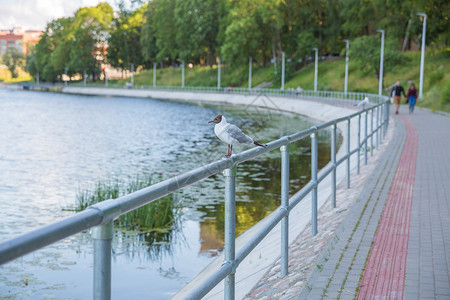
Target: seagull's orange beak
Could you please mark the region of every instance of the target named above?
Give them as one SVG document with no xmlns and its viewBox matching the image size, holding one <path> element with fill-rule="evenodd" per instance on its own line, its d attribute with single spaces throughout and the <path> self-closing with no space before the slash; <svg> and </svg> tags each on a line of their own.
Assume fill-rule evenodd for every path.
<svg viewBox="0 0 450 300">
<path fill-rule="evenodd" d="M 215 121 L 213 120 L 211 121 L 207 122 L 209 123 L 213 123 Z"/>
</svg>

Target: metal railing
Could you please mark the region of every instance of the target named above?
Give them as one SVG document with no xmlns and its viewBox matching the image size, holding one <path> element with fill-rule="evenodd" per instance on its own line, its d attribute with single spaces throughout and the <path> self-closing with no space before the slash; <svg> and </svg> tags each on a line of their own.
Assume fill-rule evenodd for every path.
<svg viewBox="0 0 450 300">
<path fill-rule="evenodd" d="M 289 212 L 310 192 L 312 196 L 312 235 L 317 234 L 317 210 L 318 184 L 331 174 L 332 190 L 332 206 L 336 208 L 336 168 L 346 161 L 346 176 L 347 188 L 350 188 L 350 157 L 357 153 L 357 174 L 360 169 L 360 150 L 364 149 L 364 163 L 367 164 L 369 141 L 371 154 L 374 148 L 373 137 L 376 137 L 376 148 L 386 132 L 388 124 L 389 101 L 387 97 L 370 96 L 377 102 L 364 109 L 347 116 L 324 123 L 268 143 L 266 148 L 257 147 L 232 156 L 200 167 L 128 195 L 112 200 L 107 200 L 94 205 L 79 213 L 60 221 L 0 243 L 0 265 L 89 228 L 93 227 L 94 253 L 94 284 L 93 291 L 94 299 L 111 299 L 111 243 L 113 236 L 113 222 L 119 216 L 208 177 L 223 171 L 225 178 L 225 262 L 209 279 L 198 286 L 187 298 L 198 299 L 204 296 L 221 281 L 225 279 L 225 299 L 234 299 L 235 291 L 235 274 L 239 265 L 276 225 L 281 221 L 281 277 L 288 274 L 288 242 Z M 235 249 L 235 187 L 236 165 L 276 149 L 281 149 L 281 204 L 270 219 L 236 254 Z M 289 144 L 307 137 L 311 137 L 311 180 L 289 199 Z M 317 164 L 317 132 L 331 127 L 331 160 L 319 173 Z M 336 138 L 337 126 L 341 123 L 346 123 L 346 153 L 337 161 L 336 154 Z M 357 146 L 350 150 L 350 122 L 356 119 L 358 123 Z M 361 116 L 365 116 L 364 137 L 361 141 Z M 336 95 L 335 92 L 323 92 L 323 95 Z M 369 113 L 371 121 L 370 132 L 368 131 Z M 374 127 L 374 111 L 377 116 Z M 356 95 L 356 93 L 349 93 L 346 95 Z"/>
<path fill-rule="evenodd" d="M 379 103 L 379 96 L 374 94 L 358 92 L 321 91 L 305 90 L 298 90 L 290 88 L 285 89 L 269 88 L 253 88 L 221 87 L 181 86 L 163 86 L 141 85 L 134 85 L 127 88 L 138 90 L 170 91 L 189 92 L 214 93 L 232 94 L 253 95 L 264 94 L 264 95 L 296 97 L 304 99 L 329 99 L 338 100 L 341 102 L 349 102 L 354 103 L 363 100 L 367 97 L 370 103 Z M 63 83 L 50 83 L 30 84 L 32 83 L 21 84 L 25 89 L 46 88 L 51 88 L 78 87 L 105 88 L 122 89 L 126 87 L 124 84 L 85 83 L 87 84 L 76 82 L 66 85 Z"/>
</svg>

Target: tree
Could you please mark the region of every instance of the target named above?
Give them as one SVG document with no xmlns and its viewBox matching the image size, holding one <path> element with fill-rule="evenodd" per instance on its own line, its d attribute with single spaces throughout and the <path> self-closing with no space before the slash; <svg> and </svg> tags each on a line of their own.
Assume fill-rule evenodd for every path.
<svg viewBox="0 0 450 300">
<path fill-rule="evenodd" d="M 13 48 L 11 48 L 3 55 L 2 60 L 3 62 L 7 67 L 11 74 L 12 79 L 13 78 L 17 78 L 18 76 L 17 68 L 23 66 L 24 64 L 22 53 L 18 51 Z"/>
<path fill-rule="evenodd" d="M 148 3 L 144 12 L 143 16 L 144 20 L 141 29 L 140 41 L 141 51 L 144 61 L 155 61 L 156 57 L 160 50 L 157 46 L 156 31 L 153 27 L 153 18 L 156 8 L 154 1 Z"/>
<path fill-rule="evenodd" d="M 264 65 L 271 58 L 281 57 L 283 46 L 281 42 L 281 30 L 283 26 L 283 19 L 280 10 L 283 1 L 275 0 L 268 1 L 260 0 L 255 1 L 251 0 L 242 0 L 234 3 L 230 9 L 229 18 L 229 23 L 225 31 L 225 40 L 221 48 L 221 52 L 227 61 L 231 64 L 244 64 L 250 55 Z"/>
<path fill-rule="evenodd" d="M 206 58 L 207 63 L 211 68 L 218 51 L 218 45 L 220 44 L 218 38 L 220 30 L 220 22 L 224 17 L 226 13 L 226 7 L 223 0 L 177 0 L 175 8 L 175 16 L 177 28 L 176 39 L 177 44 L 180 50 L 179 55 L 182 60 L 192 59 L 193 58 L 198 60 Z"/>
<path fill-rule="evenodd" d="M 107 57 L 109 62 L 112 66 L 124 69 L 129 69 L 131 63 L 138 65 L 145 63 L 140 43 L 142 27 L 144 22 L 144 14 L 146 10 L 146 6 L 144 6 L 132 12 L 122 10 L 117 18 L 115 18 L 108 42 L 109 48 Z"/>
<path fill-rule="evenodd" d="M 377 79 L 379 79 L 380 73 L 380 46 L 381 41 L 380 36 L 374 36 L 363 36 L 352 40 L 352 45 L 349 51 L 349 57 L 353 60 L 359 62 L 364 69 L 373 71 Z M 384 54 L 384 70 L 388 70 L 398 64 L 406 62 L 404 55 L 396 50 L 397 42 L 393 39 L 387 39 L 385 43 Z"/>
<path fill-rule="evenodd" d="M 152 20 L 152 28 L 155 35 L 156 41 L 156 46 L 158 47 L 159 51 L 156 57 L 156 60 L 161 61 L 166 61 L 174 64 L 179 52 L 178 47 L 176 43 L 176 34 L 177 30 L 175 17 L 174 13 L 175 5 L 176 0 L 154 0 L 155 8 Z"/>
<path fill-rule="evenodd" d="M 66 34 L 66 41 L 70 50 L 69 54 L 70 60 L 68 66 L 70 71 L 80 73 L 85 70 L 93 75 L 94 78 L 100 74 L 100 65 L 106 61 L 107 45 L 111 23 L 113 19 L 113 10 L 109 4 L 102 2 L 96 6 L 90 7 L 85 7 L 81 8 L 76 12 L 72 22 Z"/>
</svg>

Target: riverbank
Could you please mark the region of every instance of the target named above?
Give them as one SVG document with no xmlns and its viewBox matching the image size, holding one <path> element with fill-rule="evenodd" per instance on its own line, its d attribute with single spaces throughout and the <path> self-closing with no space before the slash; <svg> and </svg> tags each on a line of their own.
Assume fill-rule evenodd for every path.
<svg viewBox="0 0 450 300">
<path fill-rule="evenodd" d="M 320 100 L 316 101 L 304 100 L 296 98 L 247 95 L 190 92 L 123 89 L 87 88 L 73 87 L 64 87 L 62 92 L 71 94 L 155 98 L 165 100 L 234 105 L 238 105 L 259 107 L 281 112 L 295 113 L 323 122 L 348 115 L 354 112 L 353 107 L 340 107 L 329 105 Z M 277 226 L 255 249 L 240 265 L 236 274 L 236 295 L 238 299 L 243 298 L 261 279 L 270 269 L 279 257 L 279 248 L 280 226 Z M 310 219 L 311 203 L 310 195 L 295 208 L 291 211 L 290 218 L 299 222 L 290 222 L 290 231 L 289 244 L 293 243 L 300 234 L 305 231 Z M 219 268 L 223 261 L 223 255 L 219 255 L 217 258 L 175 295 L 172 299 L 182 299 L 200 283 L 204 281 Z M 270 219 L 270 215 L 241 235 L 236 240 L 236 247 L 237 251 Z M 319 187 L 319 192 L 318 206 L 320 210 L 331 196 L 331 185 L 326 179 Z M 218 299 L 223 298 L 223 284 L 219 284 L 204 298 L 209 299 Z M 357 143 L 357 125 L 352 123 L 350 135 L 351 149 L 355 148 Z M 337 169 L 337 183 L 342 182 L 345 177 L 344 166 Z M 356 164 L 356 155 L 351 158 L 351 165 L 354 172 Z M 345 154 L 342 146 L 337 155 L 337 160 Z M 337 128 L 343 133 L 346 128 L 342 122 Z M 365 132 L 363 127 L 361 132 Z"/>
</svg>

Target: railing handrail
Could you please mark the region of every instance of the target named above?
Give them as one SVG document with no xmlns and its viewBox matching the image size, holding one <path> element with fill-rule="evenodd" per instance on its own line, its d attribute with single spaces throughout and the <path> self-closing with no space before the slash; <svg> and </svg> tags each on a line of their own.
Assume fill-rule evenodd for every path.
<svg viewBox="0 0 450 300">
<path fill-rule="evenodd" d="M 95 226 L 99 229 L 98 233 L 94 233 L 94 239 L 112 239 L 111 228 L 110 224 L 121 215 L 154 201 L 164 196 L 196 182 L 225 170 L 230 169 L 241 163 L 309 136 L 313 138 L 315 133 L 331 126 L 334 130 L 334 140 L 336 127 L 338 123 L 347 121 L 349 133 L 350 120 L 359 115 L 359 122 L 358 135 L 360 131 L 361 115 L 366 114 L 366 135 L 361 144 L 358 136 L 358 144 L 356 149 L 352 151 L 347 147 L 347 154 L 337 162 L 332 162 L 317 175 L 317 170 L 314 178 L 292 197 L 289 205 L 280 206 L 280 210 L 268 224 L 262 229 L 260 234 L 252 241 L 243 247 L 231 264 L 225 263 L 215 274 L 212 281 L 218 283 L 227 276 L 233 275 L 238 265 L 277 223 L 288 215 L 290 210 L 302 200 L 308 193 L 317 188 L 318 184 L 329 174 L 336 171 L 337 166 L 346 160 L 350 161 L 350 156 L 360 150 L 362 144 L 367 146 L 368 139 L 367 128 L 368 111 L 372 111 L 372 126 L 373 124 L 373 111 L 377 111 L 377 128 L 371 128 L 370 139 L 377 131 L 377 144 L 379 130 L 384 126 L 385 131 L 388 123 L 387 110 L 382 111 L 383 107 L 388 109 L 388 98 L 383 96 L 370 95 L 372 99 L 376 99 L 375 104 L 349 115 L 326 122 L 296 133 L 282 137 L 267 144 L 267 147 L 256 147 L 183 173 L 133 193 L 114 199 L 104 201 L 89 207 L 85 210 L 62 220 L 0 243 L 0 265 L 60 240 Z M 210 282 L 192 293 L 193 298 L 204 295 L 216 285 Z M 108 284 L 107 279 L 103 278 L 99 284 L 94 280 L 94 298 L 97 284 L 101 285 L 107 294 Z M 334 92 L 321 91 L 323 95 L 339 95 Z M 94 277 L 96 279 L 96 266 L 94 266 Z M 383 120 L 379 119 L 378 114 L 384 116 Z M 348 93 L 344 96 L 353 95 Z M 107 232 L 101 230 L 106 228 Z M 365 162 L 367 154 L 365 152 Z"/>
<path fill-rule="evenodd" d="M 306 98 L 332 98 L 344 101 L 355 101 L 362 100 L 367 96 L 371 102 L 378 102 L 379 96 L 374 94 L 363 92 L 353 92 L 329 91 L 299 90 L 292 88 L 281 89 L 275 88 L 254 88 L 232 87 L 202 86 L 163 86 L 141 85 L 133 85 L 130 89 L 140 90 L 171 91 L 200 92 L 204 92 L 238 94 L 261 94 L 285 96 L 293 97 L 292 96 Z M 88 83 L 85 85 L 81 82 L 71 82 L 67 85 L 63 82 L 48 83 L 44 82 L 39 84 L 33 83 L 21 83 L 20 86 L 35 87 L 68 87 L 107 88 L 117 88 L 122 89 L 126 87 L 122 84 L 112 83 L 107 84 L 103 83 Z M 385 95 L 380 97 L 384 99 L 388 99 Z"/>
</svg>

